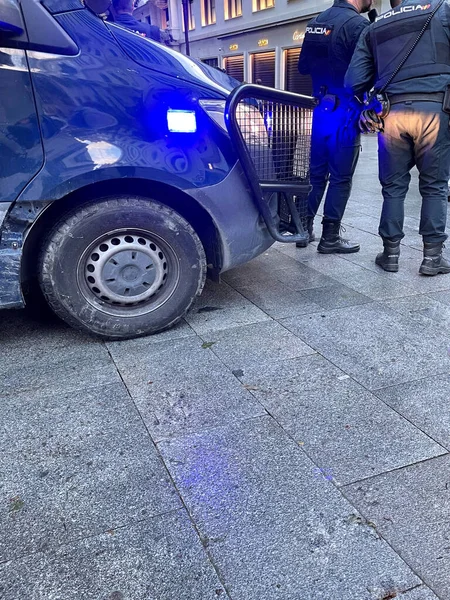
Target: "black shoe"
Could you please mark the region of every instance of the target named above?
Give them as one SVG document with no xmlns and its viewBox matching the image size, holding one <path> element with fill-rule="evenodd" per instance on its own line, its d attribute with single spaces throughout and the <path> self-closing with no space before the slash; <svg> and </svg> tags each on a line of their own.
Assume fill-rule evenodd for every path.
<svg viewBox="0 0 450 600">
<path fill-rule="evenodd" d="M 450 273 L 450 262 L 443 257 L 442 252 L 444 246 L 443 242 L 431 243 L 424 242 L 424 248 L 423 253 L 424 257 L 418 272 L 425 275 L 433 276 L 439 274 L 446 274 Z"/>
<path fill-rule="evenodd" d="M 318 245 L 317 249 L 319 253 L 331 254 L 332 253 L 354 253 L 360 251 L 360 245 L 352 243 L 348 240 L 341 238 L 340 234 L 341 228 L 340 222 L 334 221 L 327 221 L 323 220 L 323 227 L 322 236 Z M 342 231 L 346 231 L 343 227 Z"/>
<path fill-rule="evenodd" d="M 391 272 L 398 272 L 399 267 L 398 262 L 400 254 L 400 240 L 394 241 L 384 239 L 383 241 L 384 251 L 376 256 L 375 263 L 379 266 L 386 271 Z"/>
<path fill-rule="evenodd" d="M 308 217 L 306 221 L 306 228 L 308 232 L 309 236 L 308 240 L 304 242 L 298 242 L 296 243 L 296 247 L 305 247 L 310 243 L 314 241 L 315 241 L 315 236 L 313 232 L 313 227 L 314 217 Z"/>
</svg>

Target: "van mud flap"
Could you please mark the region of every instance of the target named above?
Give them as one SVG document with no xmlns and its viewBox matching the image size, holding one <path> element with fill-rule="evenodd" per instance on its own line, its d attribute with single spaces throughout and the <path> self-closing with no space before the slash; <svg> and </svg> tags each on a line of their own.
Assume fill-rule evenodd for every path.
<svg viewBox="0 0 450 600">
<path fill-rule="evenodd" d="M 280 242 L 307 242 L 309 238 L 306 228 L 307 208 L 307 197 L 310 190 L 309 179 L 311 144 L 312 118 L 316 100 L 311 97 L 251 84 L 243 84 L 235 89 L 228 98 L 225 114 L 227 128 L 240 161 L 246 174 L 255 204 L 273 238 Z"/>
</svg>

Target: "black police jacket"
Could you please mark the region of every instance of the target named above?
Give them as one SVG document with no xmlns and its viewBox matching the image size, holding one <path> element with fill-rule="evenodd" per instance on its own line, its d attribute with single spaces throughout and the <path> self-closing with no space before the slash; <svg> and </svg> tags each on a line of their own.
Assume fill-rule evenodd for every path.
<svg viewBox="0 0 450 600">
<path fill-rule="evenodd" d="M 412 46 L 433 10 L 439 4 L 438 0 L 428 0 L 422 3 L 415 0 L 405 0 L 399 6 L 381 15 L 361 37 L 345 78 L 345 84 L 350 92 L 357 94 L 370 90 L 372 86 L 378 91 L 388 82 L 403 58 Z M 450 83 L 450 5 L 445 1 L 431 21 L 416 47 L 398 73 L 386 89 L 387 94 L 412 93 L 426 93 L 443 91 Z"/>
<path fill-rule="evenodd" d="M 310 21 L 307 26 L 299 60 L 299 73 L 311 75 L 314 95 L 319 96 L 323 87 L 329 94 L 344 95 L 344 77 L 359 38 L 364 29 L 369 26 L 369 21 L 360 15 L 354 7 L 344 0 L 335 0 L 334 5 Z"/>
</svg>

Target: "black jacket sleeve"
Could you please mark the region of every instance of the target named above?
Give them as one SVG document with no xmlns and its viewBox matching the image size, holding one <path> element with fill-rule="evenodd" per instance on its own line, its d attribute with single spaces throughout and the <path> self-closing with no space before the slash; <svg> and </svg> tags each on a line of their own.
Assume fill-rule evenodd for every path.
<svg viewBox="0 0 450 600">
<path fill-rule="evenodd" d="M 345 87 L 350 94 L 359 96 L 365 92 L 370 90 L 373 86 L 375 78 L 375 65 L 372 50 L 369 39 L 370 28 L 367 28 L 361 36 L 346 74 L 344 83 Z"/>
</svg>

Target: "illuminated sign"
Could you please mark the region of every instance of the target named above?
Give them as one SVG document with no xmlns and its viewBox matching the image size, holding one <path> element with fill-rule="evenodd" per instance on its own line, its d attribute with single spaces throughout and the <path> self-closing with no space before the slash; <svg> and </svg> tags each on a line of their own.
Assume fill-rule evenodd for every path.
<svg viewBox="0 0 450 600">
<path fill-rule="evenodd" d="M 293 34 L 293 41 L 297 42 L 301 42 L 304 40 L 305 34 L 304 32 L 299 32 L 297 29 Z"/>
<path fill-rule="evenodd" d="M 232 51 L 238 50 L 238 44 L 232 44 L 229 46 L 229 50 Z"/>
<path fill-rule="evenodd" d="M 268 43 L 268 39 L 262 39 L 258 40 L 258 46 L 261 47 L 267 46 L 269 42 Z"/>
</svg>

